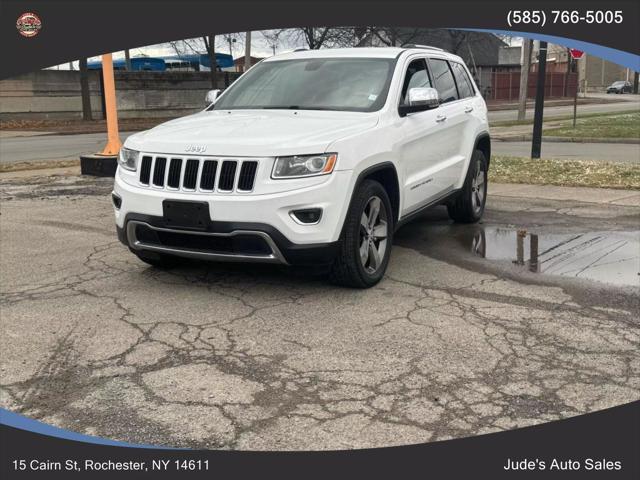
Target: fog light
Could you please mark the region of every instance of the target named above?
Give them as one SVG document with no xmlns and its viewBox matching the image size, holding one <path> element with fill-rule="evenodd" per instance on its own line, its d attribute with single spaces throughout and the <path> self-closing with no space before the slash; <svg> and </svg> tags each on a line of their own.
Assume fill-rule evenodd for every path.
<svg viewBox="0 0 640 480">
<path fill-rule="evenodd" d="M 322 214 L 322 209 L 318 208 L 314 208 L 310 209 L 303 209 L 291 211 L 290 215 L 297 223 L 305 225 L 312 225 L 316 224 L 320 221 Z"/>
<path fill-rule="evenodd" d="M 113 193 L 112 194 L 112 202 L 114 207 L 118 210 L 121 208 L 122 200 L 117 194 Z"/>
</svg>

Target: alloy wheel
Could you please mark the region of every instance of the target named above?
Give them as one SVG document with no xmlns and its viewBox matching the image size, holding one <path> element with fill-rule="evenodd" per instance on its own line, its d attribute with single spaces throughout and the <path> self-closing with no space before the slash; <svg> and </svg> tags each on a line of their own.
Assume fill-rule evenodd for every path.
<svg viewBox="0 0 640 480">
<path fill-rule="evenodd" d="M 472 181 L 471 188 L 471 199 L 473 211 L 477 214 L 482 210 L 484 204 L 485 192 L 485 173 L 482 167 L 482 163 L 479 161 L 477 161 L 476 166 L 476 172 L 475 176 Z"/>
<path fill-rule="evenodd" d="M 362 265 L 367 273 L 374 274 L 381 266 L 385 257 L 387 246 L 388 229 L 387 212 L 383 202 L 378 196 L 372 196 L 367 202 L 361 217 L 360 228 L 360 241 L 359 254 Z"/>
</svg>

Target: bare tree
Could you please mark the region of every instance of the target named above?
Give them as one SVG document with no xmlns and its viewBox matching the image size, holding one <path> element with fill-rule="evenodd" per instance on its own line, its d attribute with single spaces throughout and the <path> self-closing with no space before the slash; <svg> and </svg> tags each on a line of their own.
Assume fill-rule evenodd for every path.
<svg viewBox="0 0 640 480">
<path fill-rule="evenodd" d="M 208 56 L 210 65 L 210 78 L 212 89 L 217 89 L 217 62 L 215 54 L 215 35 L 208 35 L 210 36 L 202 37 L 203 39 Z"/>
<path fill-rule="evenodd" d="M 396 46 L 400 46 L 404 44 L 415 42 L 416 40 L 424 29 L 416 28 L 390 27 L 366 27 L 366 34 L 362 36 L 371 45 Z"/>
<path fill-rule="evenodd" d="M 210 65 L 210 78 L 212 89 L 217 88 L 217 63 L 215 55 L 215 35 L 211 34 L 211 35 L 190 39 L 186 39 L 169 42 L 169 44 L 178 56 L 182 56 L 195 54 L 200 55 L 204 50 L 208 57 Z"/>
<path fill-rule="evenodd" d="M 354 27 L 300 27 L 298 28 L 292 28 L 264 31 L 261 32 L 263 36 L 275 51 L 275 46 L 279 45 L 283 45 L 290 48 L 302 46 L 314 50 L 314 49 L 356 46 L 358 42 L 358 36 Z"/>
<path fill-rule="evenodd" d="M 92 121 L 92 112 L 89 85 L 88 79 L 87 58 L 79 58 L 80 83 L 81 89 L 82 111 L 82 117 L 84 121 Z"/>
</svg>

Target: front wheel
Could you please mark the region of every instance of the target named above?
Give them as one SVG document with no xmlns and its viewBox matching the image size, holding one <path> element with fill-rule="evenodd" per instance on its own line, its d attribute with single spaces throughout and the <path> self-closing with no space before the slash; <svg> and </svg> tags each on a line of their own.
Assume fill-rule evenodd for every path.
<svg viewBox="0 0 640 480">
<path fill-rule="evenodd" d="M 460 223 L 474 223 L 480 220 L 483 214 L 486 201 L 488 180 L 487 179 L 487 161 L 483 152 L 479 150 L 475 150 L 472 156 L 463 188 L 459 195 L 447 205 L 448 213 L 453 220 Z"/>
<path fill-rule="evenodd" d="M 387 192 L 381 184 L 369 179 L 363 181 L 355 193 L 346 217 L 340 241 L 340 248 L 339 253 L 331 268 L 330 277 L 332 282 L 340 285 L 358 288 L 370 288 L 379 282 L 385 273 L 389 261 L 393 235 L 394 221 L 391 205 Z"/>
</svg>

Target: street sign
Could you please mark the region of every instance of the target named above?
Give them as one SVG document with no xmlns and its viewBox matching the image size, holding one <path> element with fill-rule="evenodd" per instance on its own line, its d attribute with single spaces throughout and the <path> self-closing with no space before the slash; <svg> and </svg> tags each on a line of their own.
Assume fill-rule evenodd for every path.
<svg viewBox="0 0 640 480">
<path fill-rule="evenodd" d="M 582 58 L 582 57 L 584 54 L 584 52 L 580 50 L 574 49 L 570 49 L 570 53 L 572 58 L 577 60 L 578 59 Z"/>
</svg>

